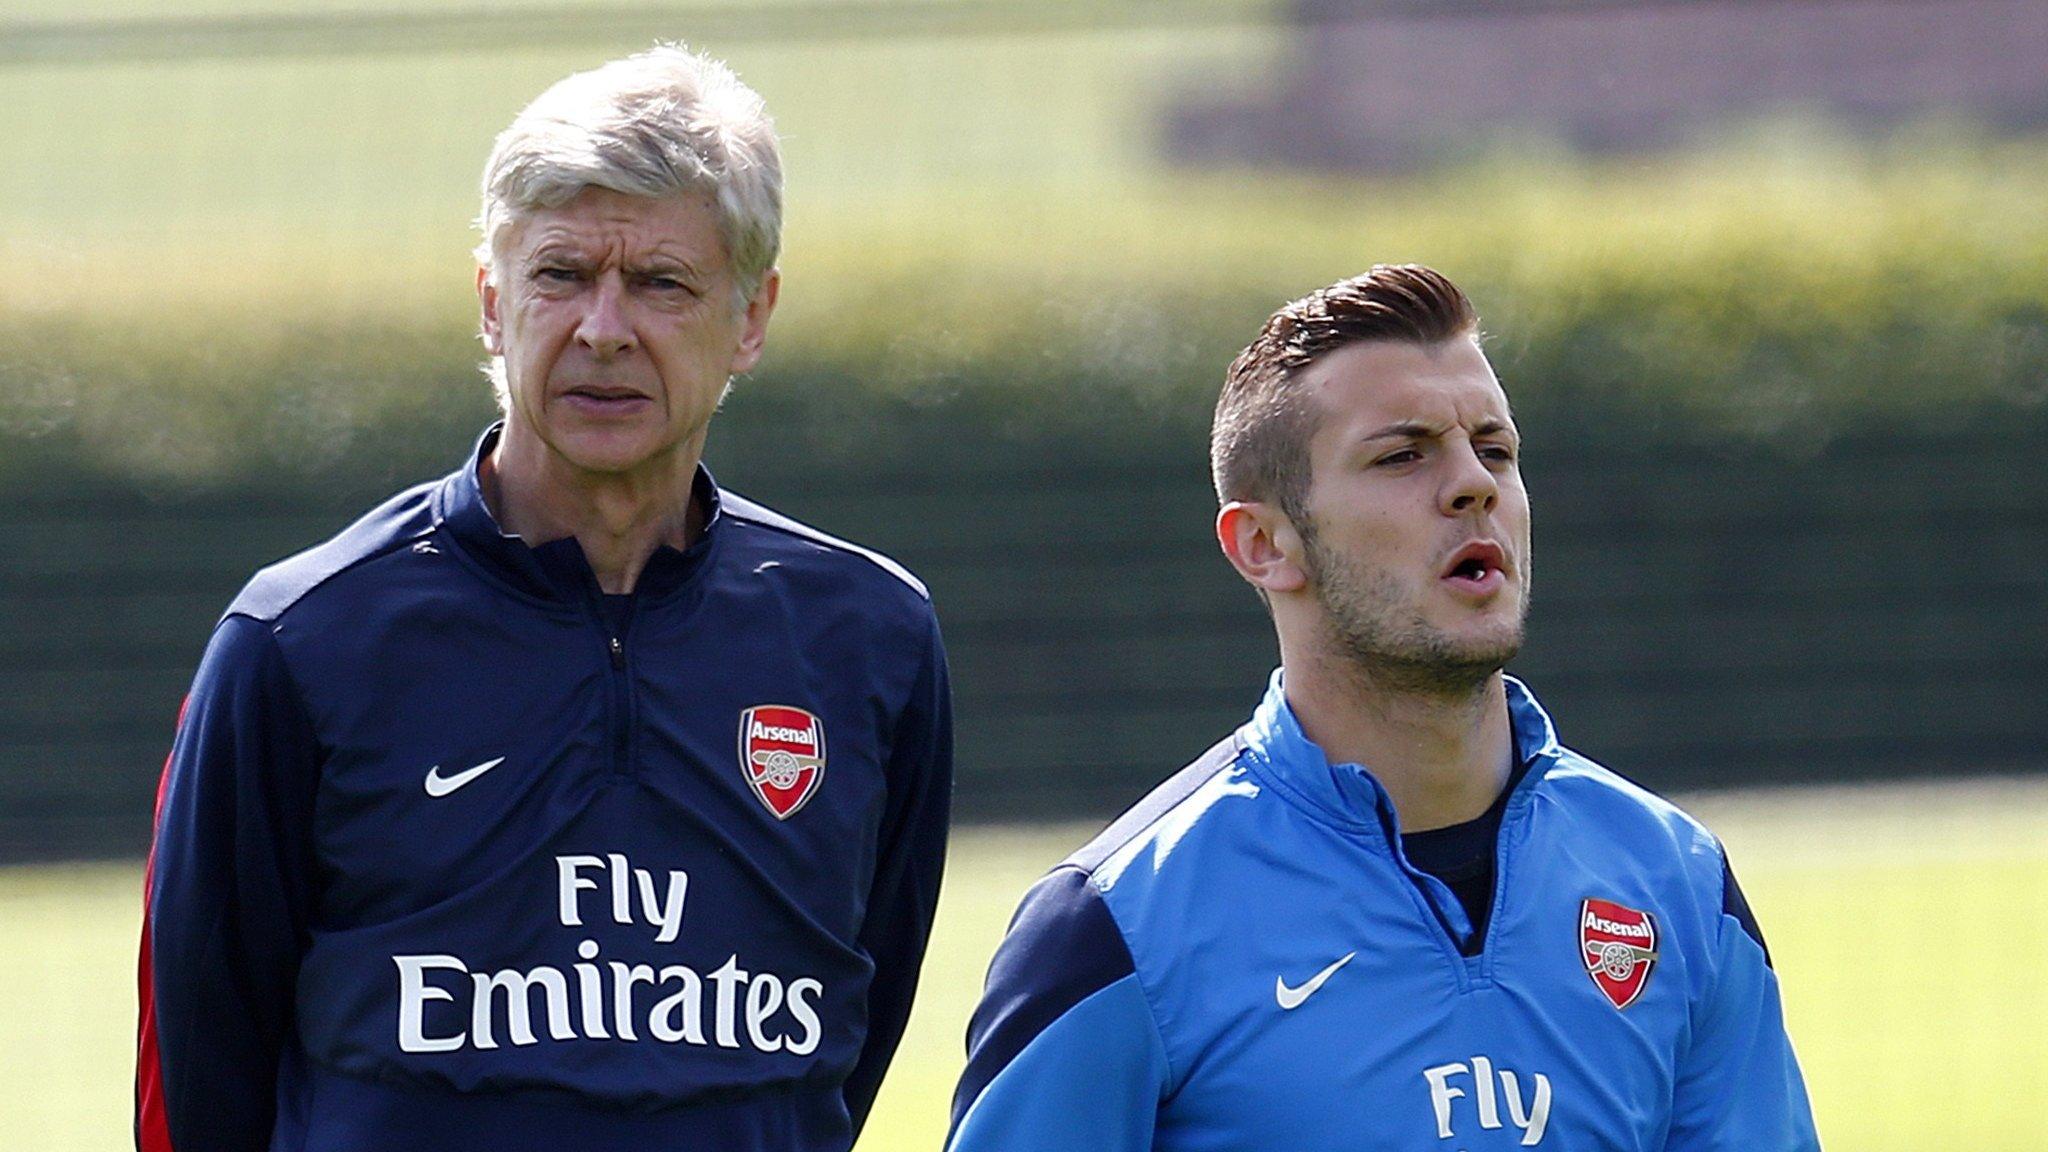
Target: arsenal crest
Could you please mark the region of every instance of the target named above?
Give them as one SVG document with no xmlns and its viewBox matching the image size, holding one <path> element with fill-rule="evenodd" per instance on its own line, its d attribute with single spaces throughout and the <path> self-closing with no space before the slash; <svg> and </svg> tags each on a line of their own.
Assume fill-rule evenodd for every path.
<svg viewBox="0 0 2048 1152">
<path fill-rule="evenodd" d="M 1656 925 L 1651 914 L 1605 900 L 1589 898 L 1582 902 L 1579 933 L 1582 958 L 1594 983 L 1617 1009 L 1625 1009 L 1640 996 L 1658 957 Z"/>
<path fill-rule="evenodd" d="M 826 749 L 822 721 L 808 710 L 786 705 L 762 705 L 744 710 L 740 717 L 739 752 L 742 769 L 754 793 L 775 817 L 786 820 L 809 800 L 818 788 L 825 766 Z"/>
</svg>

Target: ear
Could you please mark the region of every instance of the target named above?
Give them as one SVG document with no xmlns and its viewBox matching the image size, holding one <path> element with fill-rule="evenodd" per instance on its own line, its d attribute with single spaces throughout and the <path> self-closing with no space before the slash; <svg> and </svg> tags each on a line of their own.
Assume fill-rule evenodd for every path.
<svg viewBox="0 0 2048 1152">
<path fill-rule="evenodd" d="M 483 344 L 486 352 L 493 356 L 503 355 L 503 350 L 499 292 L 491 280 L 489 269 L 479 265 L 476 276 L 476 285 L 480 303 Z"/>
<path fill-rule="evenodd" d="M 741 337 L 735 352 L 730 373 L 736 375 L 749 371 L 758 363 L 764 350 L 767 327 L 779 297 L 780 270 L 771 268 L 765 274 L 759 287 L 747 304 Z"/>
<path fill-rule="evenodd" d="M 1296 592 L 1307 586 L 1307 576 L 1300 559 L 1304 551 L 1300 535 L 1288 517 L 1275 505 L 1250 501 L 1233 501 L 1224 505 L 1217 516 L 1215 533 L 1226 558 L 1245 580 L 1269 595 Z"/>
</svg>

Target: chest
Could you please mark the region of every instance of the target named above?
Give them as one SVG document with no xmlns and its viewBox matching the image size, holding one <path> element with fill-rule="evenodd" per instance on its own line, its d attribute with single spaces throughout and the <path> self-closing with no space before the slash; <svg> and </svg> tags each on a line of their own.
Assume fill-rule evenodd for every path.
<svg viewBox="0 0 2048 1152">
<path fill-rule="evenodd" d="M 1517 859 L 1510 853 L 1486 946 L 1479 956 L 1460 956 L 1426 902 L 1392 860 L 1362 855 L 1341 869 L 1318 868 L 1283 899 L 1242 900 L 1233 926 L 1215 942 L 1235 954 L 1227 965 L 1205 965 L 1172 991 L 1173 1002 L 1206 1004 L 1205 1023 L 1176 1030 L 1168 1049 L 1179 1053 L 1180 1085 L 1161 1116 L 1162 1147 L 1344 1149 L 1644 1149 L 1661 1147 L 1678 1055 L 1689 1040 L 1687 947 L 1671 938 L 1681 918 L 1665 911 L 1671 896 L 1641 876 L 1575 867 L 1570 859 Z M 1585 922 L 1589 900 L 1601 914 Z"/>
<path fill-rule="evenodd" d="M 508 901 L 558 908 L 563 918 L 644 919 L 656 930 L 687 889 L 698 903 L 758 890 L 821 894 L 817 908 L 830 920 L 857 923 L 868 875 L 885 800 L 891 687 L 844 660 L 794 622 L 775 618 L 642 612 L 623 633 L 600 614 L 443 608 L 363 623 L 375 632 L 341 648 L 307 690 L 325 754 L 315 815 L 328 916 L 346 922 L 398 918 L 488 889 Z"/>
</svg>

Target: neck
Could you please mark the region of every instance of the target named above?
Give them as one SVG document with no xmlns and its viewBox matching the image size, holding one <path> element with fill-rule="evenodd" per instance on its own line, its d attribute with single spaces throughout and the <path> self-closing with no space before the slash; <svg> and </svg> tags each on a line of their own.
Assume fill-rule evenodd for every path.
<svg viewBox="0 0 2048 1152">
<path fill-rule="evenodd" d="M 1423 831 L 1475 819 L 1484 813 L 1504 788 L 1512 766 L 1513 742 L 1502 674 L 1496 670 L 1467 690 L 1425 689 L 1396 685 L 1344 660 L 1314 656 L 1291 660 L 1283 650 L 1285 696 L 1307 736 L 1321 748 L 1332 763 L 1356 763 L 1367 767 L 1390 795 L 1403 832 Z"/>
<path fill-rule="evenodd" d="M 480 465 L 479 480 L 486 501 L 502 528 L 532 546 L 573 536 L 604 593 L 631 593 L 653 553 L 663 545 L 684 549 L 702 533 L 704 512 L 691 497 L 704 438 L 701 432 L 674 450 L 626 473 L 596 472 L 577 467 L 531 434 L 522 434 L 515 423 L 510 423 Z"/>
</svg>

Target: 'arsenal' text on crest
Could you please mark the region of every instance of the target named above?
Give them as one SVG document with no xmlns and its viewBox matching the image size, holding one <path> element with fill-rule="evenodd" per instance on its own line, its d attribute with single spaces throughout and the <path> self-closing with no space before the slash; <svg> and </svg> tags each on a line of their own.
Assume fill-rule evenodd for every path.
<svg viewBox="0 0 2048 1152">
<path fill-rule="evenodd" d="M 1627 1007 L 1641 995 L 1657 959 L 1657 930 L 1651 914 L 1602 899 L 1588 898 L 1582 902 L 1579 935 L 1582 958 L 1594 983 L 1618 1010 Z"/>
<path fill-rule="evenodd" d="M 827 758 L 822 720 L 805 709 L 784 705 L 758 705 L 741 712 L 738 750 L 742 769 L 754 793 L 775 817 L 786 820 L 809 800 L 819 786 Z"/>
</svg>

